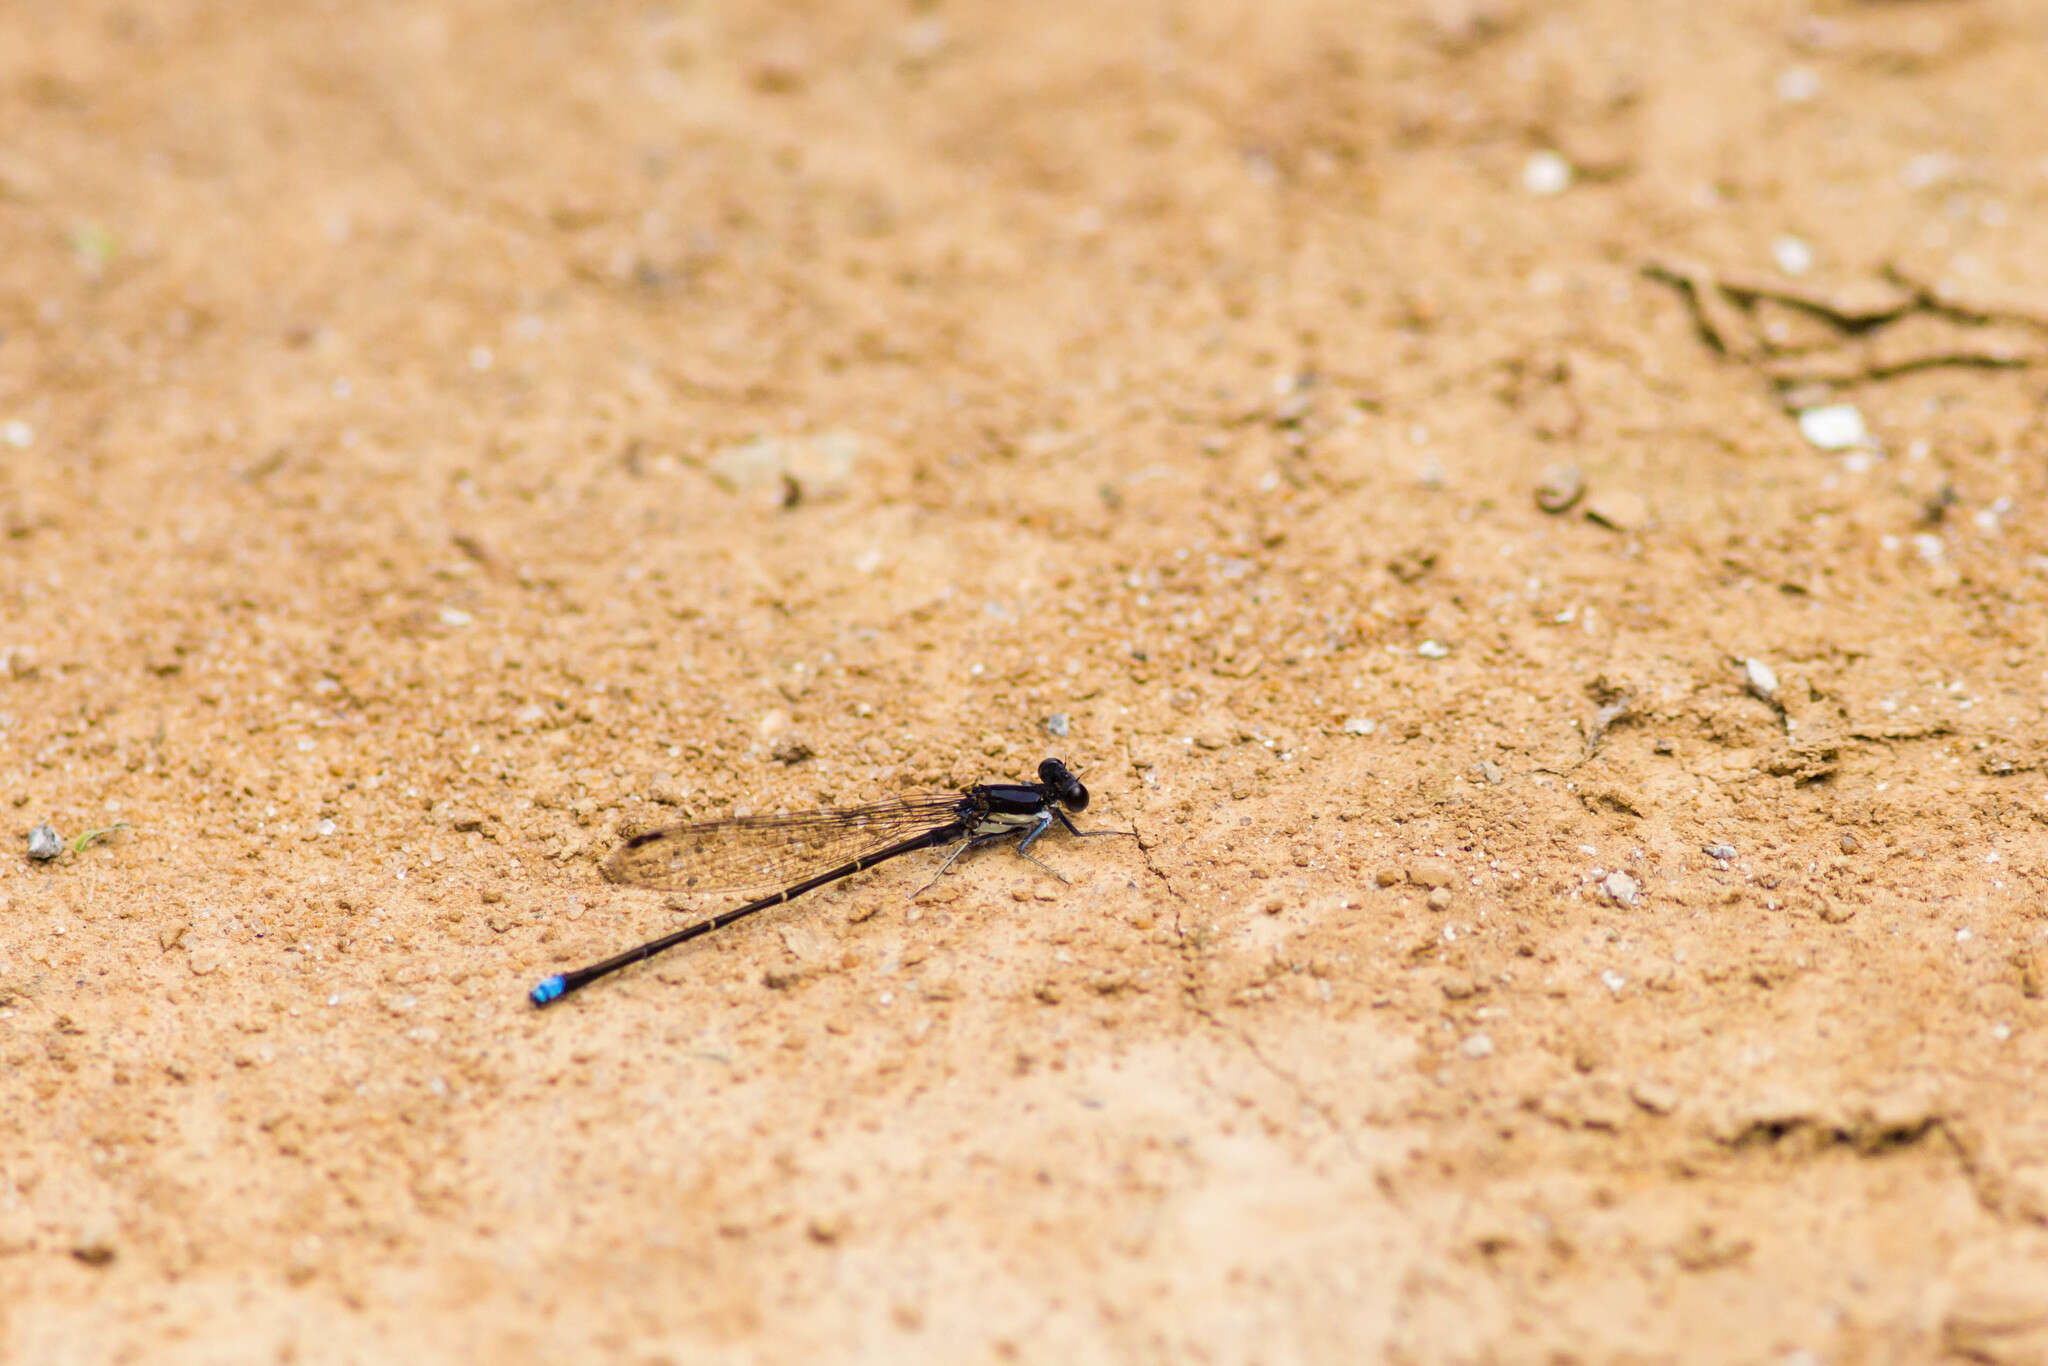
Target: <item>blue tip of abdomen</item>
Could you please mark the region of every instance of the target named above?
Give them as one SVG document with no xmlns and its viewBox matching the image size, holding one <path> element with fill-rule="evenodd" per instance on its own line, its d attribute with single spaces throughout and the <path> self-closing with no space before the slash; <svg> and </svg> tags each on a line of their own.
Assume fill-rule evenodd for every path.
<svg viewBox="0 0 2048 1366">
<path fill-rule="evenodd" d="M 547 978 L 536 985 L 529 993 L 530 999 L 535 1006 L 544 1006 L 561 997 L 566 989 L 565 978 L 559 974 Z"/>
</svg>

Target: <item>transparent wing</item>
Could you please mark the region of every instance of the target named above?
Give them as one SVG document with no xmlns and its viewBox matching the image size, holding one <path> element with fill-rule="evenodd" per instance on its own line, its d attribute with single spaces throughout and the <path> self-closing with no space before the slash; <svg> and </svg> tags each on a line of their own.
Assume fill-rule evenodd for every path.
<svg viewBox="0 0 2048 1366">
<path fill-rule="evenodd" d="M 601 868 L 609 880 L 633 886 L 697 893 L 767 889 L 792 883 L 954 821 L 962 815 L 964 796 L 955 793 L 908 796 L 858 807 L 665 826 L 632 837 L 606 858 Z"/>
</svg>

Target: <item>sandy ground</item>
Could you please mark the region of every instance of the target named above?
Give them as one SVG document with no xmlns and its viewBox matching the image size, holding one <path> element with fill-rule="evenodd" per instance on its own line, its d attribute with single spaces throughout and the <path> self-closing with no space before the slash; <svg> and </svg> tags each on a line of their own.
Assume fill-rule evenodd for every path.
<svg viewBox="0 0 2048 1366">
<path fill-rule="evenodd" d="M 2030 0 L 1048 5 L 610 3 L 13 3 L 0 12 L 0 779 L 15 849 L 0 866 L 0 1346 L 8 1362 L 481 1360 L 1876 1361 L 2048 1359 L 2048 770 L 2048 530 L 2048 10 Z M 990 849 L 912 901 L 935 856 L 866 874 L 535 1011 L 529 985 L 730 904 L 608 886 L 596 866 L 623 831 L 1027 775 L 1056 753 L 1096 791 L 1087 819 L 1143 838 L 1042 844 L 1070 885 Z"/>
</svg>

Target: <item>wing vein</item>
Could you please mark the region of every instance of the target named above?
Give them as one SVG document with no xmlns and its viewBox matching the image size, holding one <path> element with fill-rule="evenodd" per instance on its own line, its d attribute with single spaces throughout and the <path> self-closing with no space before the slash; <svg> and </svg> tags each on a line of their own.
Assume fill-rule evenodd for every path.
<svg viewBox="0 0 2048 1366">
<path fill-rule="evenodd" d="M 796 882 L 838 865 L 855 860 L 960 817 L 966 799 L 958 793 L 903 797 L 857 807 L 672 825 L 634 835 L 607 857 L 601 868 L 613 882 L 655 889 L 695 893 L 758 890 Z"/>
</svg>

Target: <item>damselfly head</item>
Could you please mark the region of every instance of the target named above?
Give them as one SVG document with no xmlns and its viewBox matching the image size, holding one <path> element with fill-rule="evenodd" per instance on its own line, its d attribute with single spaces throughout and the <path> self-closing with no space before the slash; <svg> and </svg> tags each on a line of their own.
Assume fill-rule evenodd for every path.
<svg viewBox="0 0 2048 1366">
<path fill-rule="evenodd" d="M 1075 812 L 1084 811 L 1090 801 L 1087 789 L 1063 762 L 1056 758 L 1048 758 L 1040 764 L 1038 771 L 1040 782 L 1060 804 Z"/>
</svg>

